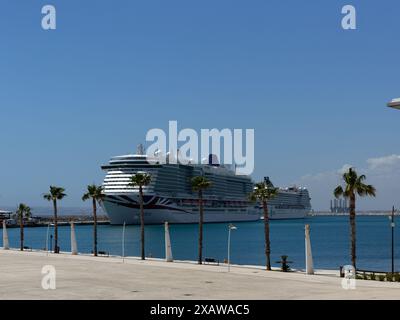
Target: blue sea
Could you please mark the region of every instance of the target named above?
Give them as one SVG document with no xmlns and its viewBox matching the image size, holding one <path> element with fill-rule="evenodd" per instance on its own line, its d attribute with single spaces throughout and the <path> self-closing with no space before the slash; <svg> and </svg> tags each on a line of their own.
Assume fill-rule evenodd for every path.
<svg viewBox="0 0 400 320">
<path fill-rule="evenodd" d="M 304 268 L 305 264 L 304 233 L 304 224 L 311 224 L 311 239 L 314 264 L 315 268 L 338 269 L 340 265 L 350 264 L 349 249 L 349 228 L 348 217 L 311 217 L 303 220 L 287 220 L 271 221 L 271 245 L 273 262 L 280 260 L 280 255 L 288 255 L 292 268 Z M 362 269 L 390 271 L 391 261 L 391 231 L 389 219 L 383 216 L 358 216 L 357 221 L 357 253 L 358 268 Z M 231 262 L 237 264 L 265 265 L 263 221 L 235 223 L 237 230 L 232 231 L 231 246 Z M 172 248 L 174 258 L 178 260 L 197 260 L 198 225 L 170 225 Z M 218 259 L 222 261 L 227 258 L 228 224 L 224 223 L 204 225 L 204 256 Z M 99 250 L 106 251 L 113 255 L 122 255 L 122 226 L 103 225 L 98 227 L 98 244 Z M 164 228 L 161 224 L 145 227 L 146 255 L 159 258 L 164 258 Z M 125 237 L 125 256 L 139 256 L 140 244 L 140 226 L 127 226 Z M 25 245 L 37 249 L 45 249 L 47 227 L 25 228 Z M 79 252 L 90 253 L 92 249 L 92 234 L 93 226 L 75 226 Z M 70 251 L 70 230 L 69 226 L 59 227 L 60 246 L 62 251 Z M 400 270 L 400 261 L 399 222 L 395 228 L 395 253 L 397 270 Z M 19 228 L 8 229 L 10 247 L 19 247 Z"/>
</svg>

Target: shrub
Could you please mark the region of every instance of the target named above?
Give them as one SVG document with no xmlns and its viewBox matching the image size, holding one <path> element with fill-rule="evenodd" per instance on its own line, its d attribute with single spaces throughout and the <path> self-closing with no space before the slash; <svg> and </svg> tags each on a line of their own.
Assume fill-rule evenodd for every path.
<svg viewBox="0 0 400 320">
<path fill-rule="evenodd" d="M 376 276 L 375 273 L 371 273 L 370 276 L 370 280 L 376 280 Z"/>
<path fill-rule="evenodd" d="M 379 275 L 378 277 L 379 281 L 384 281 L 385 279 L 385 275 Z"/>
</svg>

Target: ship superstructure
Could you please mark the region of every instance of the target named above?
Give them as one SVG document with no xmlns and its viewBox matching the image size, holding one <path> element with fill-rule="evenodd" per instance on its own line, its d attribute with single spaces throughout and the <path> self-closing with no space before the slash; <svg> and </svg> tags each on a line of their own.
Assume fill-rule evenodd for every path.
<svg viewBox="0 0 400 320">
<path fill-rule="evenodd" d="M 145 172 L 151 175 L 151 183 L 143 188 L 144 198 L 145 224 L 158 224 L 167 221 L 171 223 L 195 223 L 199 221 L 198 196 L 197 192 L 192 191 L 191 181 L 194 176 L 205 176 L 212 184 L 210 188 L 204 191 L 204 222 L 247 221 L 254 221 L 260 219 L 260 213 L 258 208 L 248 200 L 248 194 L 252 191 L 253 185 L 250 176 L 236 175 L 234 171 L 227 167 L 216 163 L 214 157 L 210 155 L 208 163 L 204 164 L 196 164 L 172 162 L 169 154 L 166 155 L 166 161 L 160 161 L 160 157 L 150 157 L 141 151 L 136 154 L 113 157 L 108 164 L 101 168 L 107 172 L 103 184 L 105 196 L 102 205 L 110 219 L 111 224 L 139 224 L 139 189 L 129 185 L 131 176 L 139 172 Z"/>
</svg>

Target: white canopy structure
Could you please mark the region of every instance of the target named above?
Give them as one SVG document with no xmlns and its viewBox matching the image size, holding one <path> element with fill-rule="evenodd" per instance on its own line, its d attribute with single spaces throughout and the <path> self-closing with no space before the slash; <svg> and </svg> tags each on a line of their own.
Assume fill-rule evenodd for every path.
<svg viewBox="0 0 400 320">
<path fill-rule="evenodd" d="M 400 98 L 397 98 L 392 100 L 388 103 L 388 107 L 391 107 L 396 109 L 400 109 Z"/>
</svg>

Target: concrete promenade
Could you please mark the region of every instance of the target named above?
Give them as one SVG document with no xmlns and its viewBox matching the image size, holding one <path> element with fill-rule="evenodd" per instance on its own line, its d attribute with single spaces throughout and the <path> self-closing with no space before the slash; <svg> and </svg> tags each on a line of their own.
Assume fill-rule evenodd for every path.
<svg viewBox="0 0 400 320">
<path fill-rule="evenodd" d="M 226 266 L 198 265 L 192 262 L 177 262 L 169 263 L 156 259 L 142 261 L 136 258 L 125 258 L 124 263 L 121 257 L 94 257 L 86 255 L 73 256 L 65 253 L 58 255 L 35 251 L 31 252 L 21 252 L 14 250 L 0 250 L 0 299 L 151 299 L 171 300 L 176 299 L 231 299 L 235 300 L 258 299 L 400 299 L 400 283 L 392 283 L 358 280 L 356 290 L 343 290 L 338 272 L 320 271 L 312 276 L 299 272 L 288 273 L 268 272 L 258 267 L 232 266 L 229 274 Z M 56 290 L 46 290 L 42 288 L 42 268 L 46 265 L 53 265 L 56 271 Z"/>
</svg>

